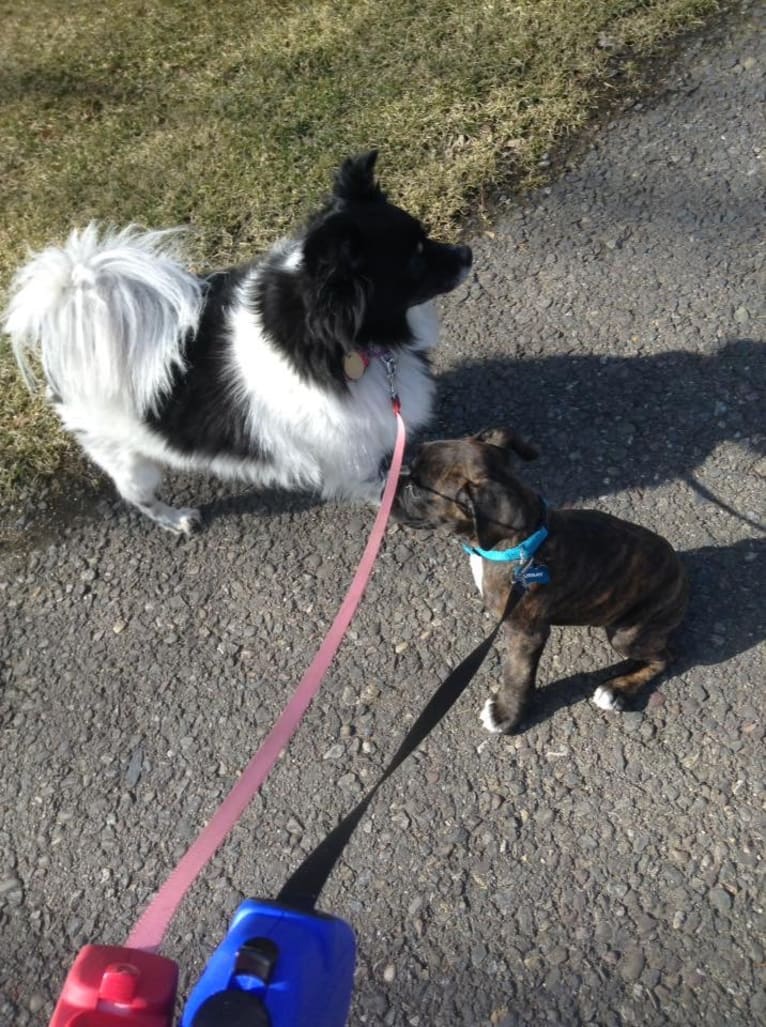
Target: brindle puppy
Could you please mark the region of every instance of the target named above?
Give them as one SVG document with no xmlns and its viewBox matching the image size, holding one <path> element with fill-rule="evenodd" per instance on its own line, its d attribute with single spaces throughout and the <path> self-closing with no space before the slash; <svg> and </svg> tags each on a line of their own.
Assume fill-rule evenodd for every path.
<svg viewBox="0 0 766 1027">
<path fill-rule="evenodd" d="M 416 527 L 444 527 L 484 550 L 505 550 L 529 538 L 546 520 L 550 532 L 534 559 L 550 571 L 549 584 L 534 584 L 504 623 L 506 647 L 501 688 L 485 705 L 481 718 L 487 730 L 506 734 L 518 725 L 534 685 L 536 670 L 552 625 L 591 625 L 604 627 L 611 645 L 623 657 L 638 661 L 637 666 L 597 688 L 592 700 L 603 709 L 623 710 L 625 698 L 665 670 L 671 658 L 666 641 L 685 615 L 689 585 L 678 556 L 665 539 L 638 525 L 592 510 L 547 510 L 540 496 L 514 476 L 512 452 L 527 460 L 535 459 L 538 451 L 507 429 L 491 429 L 465 439 L 426 443 L 420 448 L 413 463 L 401 476 L 394 508 L 396 519 Z M 472 571 L 487 608 L 497 616 L 502 616 L 518 563 L 496 563 L 472 554 Z"/>
</svg>

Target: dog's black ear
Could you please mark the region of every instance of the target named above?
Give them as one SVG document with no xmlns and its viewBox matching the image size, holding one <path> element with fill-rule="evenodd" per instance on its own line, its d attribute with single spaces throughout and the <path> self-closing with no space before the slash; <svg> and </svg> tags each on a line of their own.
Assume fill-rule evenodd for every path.
<svg viewBox="0 0 766 1027">
<path fill-rule="evenodd" d="M 310 229 L 304 241 L 303 260 L 307 283 L 306 312 L 307 326 L 313 337 L 329 347 L 340 345 L 345 352 L 355 349 L 357 336 L 364 318 L 369 288 L 363 273 L 364 261 L 359 233 L 352 221 L 340 212 L 328 217 Z"/>
<path fill-rule="evenodd" d="M 491 549 L 500 541 L 508 536 L 509 529 L 519 529 L 519 512 L 513 501 L 513 497 L 502 483 L 489 480 L 480 484 L 467 483 L 460 492 L 458 499 L 471 510 L 474 523 L 474 532 L 481 548 Z"/>
<path fill-rule="evenodd" d="M 479 441 L 504 449 L 513 451 L 524 460 L 528 462 L 537 459 L 539 455 L 539 450 L 509 428 L 488 428 L 478 433 L 475 438 Z"/>
<path fill-rule="evenodd" d="M 346 159 L 335 176 L 333 195 L 336 199 L 343 202 L 380 200 L 386 198 L 375 180 L 374 169 L 378 154 L 378 150 L 372 150 L 366 153 Z"/>
</svg>

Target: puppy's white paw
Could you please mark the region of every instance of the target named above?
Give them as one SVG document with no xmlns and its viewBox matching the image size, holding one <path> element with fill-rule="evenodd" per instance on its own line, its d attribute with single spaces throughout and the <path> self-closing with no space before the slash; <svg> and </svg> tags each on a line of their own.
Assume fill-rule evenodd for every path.
<svg viewBox="0 0 766 1027">
<path fill-rule="evenodd" d="M 620 711 L 624 710 L 624 700 L 610 689 L 605 686 L 599 686 L 595 691 L 592 697 L 592 702 L 601 709 L 609 711 Z"/>
<path fill-rule="evenodd" d="M 510 721 L 500 719 L 498 714 L 496 700 L 490 697 L 486 702 L 480 714 L 480 719 L 482 724 L 486 730 L 492 733 L 502 734 L 508 731 L 512 725 Z"/>
</svg>

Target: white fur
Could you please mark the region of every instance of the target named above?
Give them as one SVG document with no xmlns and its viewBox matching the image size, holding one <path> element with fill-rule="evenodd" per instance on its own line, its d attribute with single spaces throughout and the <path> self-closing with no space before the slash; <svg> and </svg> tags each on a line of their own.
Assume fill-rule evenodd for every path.
<svg viewBox="0 0 766 1027">
<path fill-rule="evenodd" d="M 496 734 L 504 733 L 509 725 L 509 721 L 499 721 L 496 717 L 496 706 L 494 698 L 489 698 L 486 701 L 480 713 L 480 719 L 482 724 L 487 731 Z"/>
<path fill-rule="evenodd" d="M 483 581 L 484 559 L 480 556 L 476 554 L 471 554 L 469 558 L 470 562 L 470 566 L 473 578 L 479 592 L 483 597 Z"/>
<path fill-rule="evenodd" d="M 175 232 L 141 232 L 134 227 L 100 236 L 94 224 L 72 233 L 63 247 L 45 249 L 17 273 L 4 321 L 21 371 L 30 386 L 35 382 L 27 353 L 38 350 L 59 417 L 96 463 L 112 477 L 122 496 L 170 531 L 189 532 L 199 518 L 195 510 L 174 510 L 155 499 L 163 465 L 205 471 L 266 486 L 311 488 L 323 496 L 378 500 L 380 491 L 379 464 L 394 447 L 396 428 L 385 370 L 375 358 L 359 381 L 349 383 L 349 395 L 340 396 L 303 381 L 264 335 L 257 314 L 240 302 L 227 313 L 231 341 L 229 394 L 247 404 L 254 437 L 270 451 L 271 462 L 177 451 L 143 421 L 170 387 L 175 367 L 183 364 L 182 343 L 187 332 L 198 324 L 203 294 L 198 279 L 185 269 L 174 250 Z M 421 427 L 430 417 L 434 387 L 431 376 L 409 348 L 398 352 L 397 387 L 408 432 Z M 438 342 L 438 322 L 432 302 L 408 311 L 408 322 L 418 350 L 428 350 Z M 286 270 L 299 269 L 303 258 L 299 242 L 280 243 Z"/>
<path fill-rule="evenodd" d="M 170 385 L 174 368 L 182 364 L 181 343 L 186 332 L 196 326 L 201 308 L 201 283 L 177 262 L 177 231 L 142 232 L 133 226 L 119 231 L 106 231 L 101 239 L 94 223 L 80 231 L 74 230 L 63 247 L 50 247 L 37 254 L 19 271 L 13 282 L 4 327 L 12 339 L 14 353 L 28 386 L 35 383 L 27 352 L 39 351 L 51 391 L 69 406 L 100 406 L 106 421 L 115 413 L 136 417 L 152 410 Z"/>
<path fill-rule="evenodd" d="M 349 383 L 350 396 L 340 396 L 321 390 L 297 377 L 287 360 L 264 337 L 256 314 L 242 304 L 231 312 L 232 358 L 232 379 L 241 399 L 246 400 L 254 430 L 274 455 L 274 467 L 253 469 L 261 484 L 311 487 L 326 497 L 351 496 L 368 491 L 367 483 L 376 479 L 381 455 L 393 449 L 396 431 L 384 366 L 374 358 L 360 380 Z M 420 361 L 406 349 L 398 354 L 397 385 L 408 430 L 421 427 L 432 407 L 433 382 Z M 437 341 L 438 324 L 418 307 L 407 313 L 412 332 L 418 335 L 418 348 L 429 348 Z"/>
<path fill-rule="evenodd" d="M 623 702 L 621 698 L 615 695 L 613 691 L 607 687 L 603 686 L 598 686 L 592 697 L 592 702 L 601 709 L 609 711 L 621 711 L 623 708 Z"/>
</svg>

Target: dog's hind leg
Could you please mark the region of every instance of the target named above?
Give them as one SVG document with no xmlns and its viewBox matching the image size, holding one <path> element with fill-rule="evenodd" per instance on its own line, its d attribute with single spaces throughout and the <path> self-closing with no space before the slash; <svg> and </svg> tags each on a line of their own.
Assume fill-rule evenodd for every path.
<svg viewBox="0 0 766 1027">
<path fill-rule="evenodd" d="M 592 699 L 601 709 L 620 710 L 625 708 L 626 700 L 649 682 L 661 674 L 672 661 L 672 653 L 668 646 L 668 640 L 683 618 L 687 606 L 689 585 L 685 572 L 674 555 L 673 560 L 665 569 L 664 582 L 643 616 L 630 623 L 614 625 L 606 629 L 607 636 L 614 650 L 623 657 L 638 662 L 632 670 L 615 677 L 596 689 Z"/>
<path fill-rule="evenodd" d="M 494 696 L 487 700 L 481 712 L 480 718 L 485 728 L 493 733 L 510 733 L 520 722 L 534 686 L 538 664 L 550 632 L 547 625 L 521 631 L 510 622 L 505 622 L 504 627 L 506 639 L 506 650 L 503 662 L 503 684 Z"/>
<path fill-rule="evenodd" d="M 638 666 L 626 673 L 611 679 L 597 688 L 593 696 L 593 702 L 602 709 L 619 711 L 624 709 L 628 698 L 664 671 L 673 659 L 667 645 L 667 629 L 660 631 L 634 627 L 606 630 L 609 640 L 615 650 L 623 657 L 637 661 Z"/>
<path fill-rule="evenodd" d="M 77 433 L 78 439 L 89 456 L 113 481 L 121 497 L 163 528 L 175 534 L 190 534 L 201 524 L 200 512 L 193 508 L 174 508 L 158 500 L 155 494 L 161 482 L 162 474 L 157 462 L 117 444 L 102 440 L 96 440 L 84 433 Z"/>
</svg>

